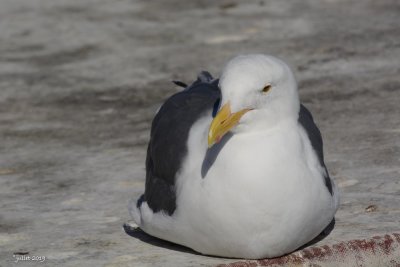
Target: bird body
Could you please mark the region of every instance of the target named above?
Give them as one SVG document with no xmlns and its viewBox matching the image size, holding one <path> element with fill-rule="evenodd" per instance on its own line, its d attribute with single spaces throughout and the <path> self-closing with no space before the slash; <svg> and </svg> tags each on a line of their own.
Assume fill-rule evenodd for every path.
<svg viewBox="0 0 400 267">
<path fill-rule="evenodd" d="M 145 232 L 163 239 L 189 247 L 201 253 L 228 257 L 253 258 L 276 257 L 292 251 L 307 243 L 321 233 L 332 220 L 337 209 L 339 199 L 336 186 L 328 175 L 323 159 L 321 136 L 308 110 L 298 102 L 297 88 L 282 89 L 275 85 L 274 74 L 265 81 L 257 83 L 263 73 L 246 68 L 247 72 L 242 69 L 252 63 L 257 63 L 279 68 L 275 73 L 281 83 L 293 87 L 293 79 L 285 64 L 274 58 L 261 55 L 251 55 L 233 59 L 227 66 L 219 82 L 221 89 L 220 97 L 206 101 L 201 115 L 193 121 L 188 129 L 184 152 L 174 176 L 174 184 L 168 187 L 174 193 L 175 209 L 170 213 L 166 209 L 154 212 L 158 208 L 146 201 L 146 192 L 150 183 L 146 180 L 146 190 L 143 198 L 130 208 L 134 219 Z M 204 90 L 214 90 L 217 85 L 215 81 L 203 81 Z M 275 95 L 265 96 L 265 83 L 274 85 L 266 91 L 282 90 Z M 232 83 L 231 75 L 236 76 L 237 83 Z M 212 116 L 213 108 L 219 110 L 216 116 Z M 251 88 L 248 92 L 242 88 L 246 85 Z M 240 88 L 232 91 L 224 90 L 226 88 Z M 217 100 L 220 105 L 211 105 Z M 162 108 L 156 116 L 161 116 Z M 246 96 L 254 94 L 252 98 Z"/>
</svg>

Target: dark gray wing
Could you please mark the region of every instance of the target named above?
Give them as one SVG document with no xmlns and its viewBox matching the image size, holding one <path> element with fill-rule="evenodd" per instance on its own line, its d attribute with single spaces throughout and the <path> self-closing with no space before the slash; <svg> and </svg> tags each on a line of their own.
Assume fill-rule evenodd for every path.
<svg viewBox="0 0 400 267">
<path fill-rule="evenodd" d="M 153 212 L 164 211 L 172 215 L 176 207 L 175 182 L 175 175 L 180 168 L 184 157 L 187 151 L 187 138 L 192 125 L 202 116 L 206 115 L 209 110 L 209 116 L 213 116 L 211 110 L 219 101 L 220 95 L 220 91 L 218 87 L 218 80 L 213 80 L 212 76 L 207 72 L 202 72 L 194 83 L 182 91 L 170 97 L 162 106 L 153 120 L 151 128 L 151 135 L 147 151 L 146 166 L 146 176 L 145 193 L 138 201 L 137 205 L 140 206 L 142 201 L 146 201 Z"/>
<path fill-rule="evenodd" d="M 326 175 L 324 177 L 326 187 L 332 196 L 332 184 L 326 167 L 324 162 L 323 149 L 323 143 L 321 134 L 318 128 L 314 122 L 313 118 L 309 110 L 305 106 L 301 104 L 298 121 L 303 127 L 307 133 L 309 139 L 310 139 L 312 146 L 318 157 L 320 163 L 326 171 Z"/>
</svg>

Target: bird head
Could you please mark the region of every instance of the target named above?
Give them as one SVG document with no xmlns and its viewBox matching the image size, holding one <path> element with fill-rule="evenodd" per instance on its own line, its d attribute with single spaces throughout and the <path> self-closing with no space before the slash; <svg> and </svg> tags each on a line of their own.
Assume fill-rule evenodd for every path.
<svg viewBox="0 0 400 267">
<path fill-rule="evenodd" d="M 297 118 L 300 105 L 296 84 L 293 73 L 287 65 L 282 61 L 274 57 L 260 54 L 252 55 L 241 55 L 234 58 L 228 62 L 224 69 L 220 79 L 219 85 L 222 97 L 220 102 L 220 106 L 217 114 L 210 125 L 208 140 L 209 147 L 219 142 L 226 133 L 230 131 L 235 132 L 254 130 L 260 127 L 271 127 L 278 121 L 288 118 Z"/>
</svg>

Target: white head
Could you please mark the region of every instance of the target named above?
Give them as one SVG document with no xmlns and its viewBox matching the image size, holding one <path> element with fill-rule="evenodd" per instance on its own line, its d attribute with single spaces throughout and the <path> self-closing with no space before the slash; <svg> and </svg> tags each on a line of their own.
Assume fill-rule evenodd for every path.
<svg viewBox="0 0 400 267">
<path fill-rule="evenodd" d="M 220 111 L 214 119 L 211 125 L 209 135 L 209 147 L 216 142 L 225 134 L 229 131 L 247 131 L 261 127 L 270 127 L 280 121 L 287 119 L 297 119 L 300 106 L 296 83 L 293 74 L 288 66 L 283 62 L 275 57 L 258 54 L 237 56 L 227 63 L 221 76 L 219 84 L 222 95 Z"/>
</svg>

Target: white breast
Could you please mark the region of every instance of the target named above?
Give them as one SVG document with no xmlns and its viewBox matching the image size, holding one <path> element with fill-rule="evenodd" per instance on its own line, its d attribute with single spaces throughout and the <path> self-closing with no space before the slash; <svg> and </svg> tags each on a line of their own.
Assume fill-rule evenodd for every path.
<svg viewBox="0 0 400 267">
<path fill-rule="evenodd" d="M 206 118 L 196 123 L 189 134 L 188 147 L 188 155 L 177 178 L 177 209 L 174 214 L 175 226 L 181 237 L 179 242 L 203 253 L 242 257 L 273 257 L 297 248 L 318 235 L 331 220 L 336 209 L 335 204 L 324 183 L 323 172 L 306 134 L 296 121 L 283 123 L 271 130 L 251 133 L 233 135 L 216 156 L 212 153 L 205 157 L 207 148 L 206 139 L 210 119 Z M 211 166 L 204 171 L 203 160 L 212 162 Z"/>
</svg>

